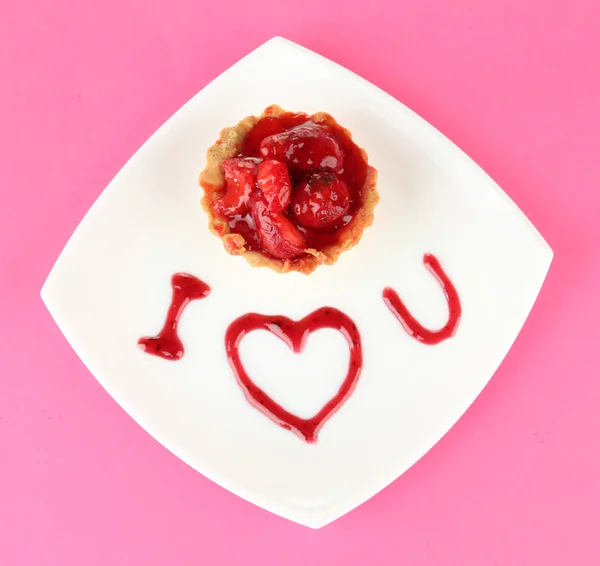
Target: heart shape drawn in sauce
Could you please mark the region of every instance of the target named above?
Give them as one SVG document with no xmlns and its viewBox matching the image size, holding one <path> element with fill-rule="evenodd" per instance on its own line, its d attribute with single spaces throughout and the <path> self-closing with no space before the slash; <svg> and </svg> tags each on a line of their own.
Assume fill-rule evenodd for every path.
<svg viewBox="0 0 600 566">
<path fill-rule="evenodd" d="M 318 432 L 324 424 L 341 406 L 354 390 L 362 369 L 362 347 L 360 335 L 354 322 L 347 315 L 336 309 L 329 307 L 322 307 L 299 321 L 294 321 L 284 316 L 249 313 L 238 318 L 228 327 L 225 337 L 226 351 L 234 374 L 249 402 L 275 422 L 284 428 L 290 430 L 309 443 L 316 442 Z M 348 342 L 350 353 L 348 372 L 336 395 L 326 402 L 319 412 L 309 419 L 303 419 L 289 412 L 278 404 L 253 382 L 242 364 L 239 353 L 239 344 L 245 335 L 256 330 L 267 330 L 282 340 L 296 353 L 301 352 L 310 333 L 323 328 L 330 328 L 340 331 Z"/>
</svg>

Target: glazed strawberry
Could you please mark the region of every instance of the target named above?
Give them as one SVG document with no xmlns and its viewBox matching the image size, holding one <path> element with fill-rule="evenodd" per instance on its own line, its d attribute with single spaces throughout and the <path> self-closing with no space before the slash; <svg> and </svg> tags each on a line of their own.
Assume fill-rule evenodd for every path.
<svg viewBox="0 0 600 566">
<path fill-rule="evenodd" d="M 267 201 L 259 190 L 251 195 L 250 204 L 251 214 L 260 246 L 266 252 L 275 258 L 290 259 L 302 254 L 307 244 L 302 234 L 289 218 L 282 212 L 274 212 L 270 210 Z"/>
<path fill-rule="evenodd" d="M 338 142 L 326 128 L 311 121 L 285 131 L 265 138 L 261 143 L 260 152 L 263 157 L 285 161 L 289 166 L 305 170 L 310 169 L 327 169 L 339 171 L 343 168 L 344 155 Z"/>
<path fill-rule="evenodd" d="M 271 159 L 267 159 L 259 164 L 257 170 L 257 185 L 262 192 L 270 210 L 276 212 L 282 211 L 288 206 L 290 202 L 292 186 L 287 167 L 284 163 Z"/>
<path fill-rule="evenodd" d="M 296 187 L 292 199 L 292 212 L 295 219 L 300 225 L 317 230 L 326 230 L 340 224 L 350 207 L 350 193 L 345 183 L 332 172 L 324 171 L 315 173 Z"/>
<path fill-rule="evenodd" d="M 237 157 L 224 160 L 221 165 L 225 176 L 226 184 L 226 193 L 214 201 L 214 208 L 217 213 L 224 216 L 246 215 L 248 204 L 251 193 L 256 189 L 257 166 L 261 160 L 257 158 L 239 158 Z"/>
</svg>

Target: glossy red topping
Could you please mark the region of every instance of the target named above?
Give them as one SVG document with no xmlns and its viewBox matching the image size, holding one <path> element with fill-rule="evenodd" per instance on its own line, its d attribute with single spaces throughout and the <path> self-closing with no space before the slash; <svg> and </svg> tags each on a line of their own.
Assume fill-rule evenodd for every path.
<svg viewBox="0 0 600 566">
<path fill-rule="evenodd" d="M 308 120 L 308 115 L 301 113 L 297 114 L 288 112 L 276 117 L 262 117 L 248 133 L 244 140 L 241 152 L 242 155 L 253 157 L 261 157 L 260 148 L 261 143 L 266 137 L 283 132 L 289 129 L 304 123 Z"/>
<path fill-rule="evenodd" d="M 251 213 L 259 243 L 262 249 L 274 257 L 282 259 L 290 259 L 303 253 L 306 248 L 306 243 L 302 234 L 290 219 L 282 212 L 274 212 L 269 209 L 268 202 L 259 190 L 251 196 L 250 205 Z"/>
<path fill-rule="evenodd" d="M 222 166 L 226 182 L 226 193 L 214 201 L 214 208 L 217 213 L 223 216 L 233 216 L 247 213 L 247 207 L 250 196 L 254 190 L 256 185 L 257 165 L 261 159 L 251 158 L 243 158 L 237 157 L 222 161 Z"/>
<path fill-rule="evenodd" d="M 345 183 L 338 178 L 333 172 L 327 171 L 313 173 L 307 180 L 300 183 L 295 190 L 291 208 L 293 216 L 300 225 L 317 230 L 325 230 L 333 228 L 343 222 L 343 218 L 349 211 L 351 198 L 350 193 Z"/>
<path fill-rule="evenodd" d="M 260 251 L 268 257 L 286 260 L 304 257 L 308 248 L 319 250 L 337 243 L 344 228 L 351 222 L 364 200 L 363 190 L 368 166 L 361 150 L 352 141 L 347 132 L 326 114 L 316 122 L 305 114 L 284 113 L 277 117 L 265 116 L 247 133 L 238 156 L 223 161 L 222 166 L 226 181 L 225 191 L 212 203 L 215 215 L 226 220 L 231 232 L 243 235 L 248 250 Z"/>
<path fill-rule="evenodd" d="M 326 169 L 338 171 L 343 168 L 344 155 L 338 142 L 325 127 L 315 124 L 312 120 L 288 130 L 268 137 L 263 140 L 260 147 L 260 152 L 263 157 L 275 159 L 284 162 L 289 166 L 304 170 Z"/>
<path fill-rule="evenodd" d="M 270 210 L 277 212 L 283 211 L 290 203 L 291 198 L 292 186 L 288 170 L 285 164 L 272 159 L 267 159 L 259 164 L 257 172 L 257 183 L 258 187 L 262 192 L 269 206 Z"/>
</svg>

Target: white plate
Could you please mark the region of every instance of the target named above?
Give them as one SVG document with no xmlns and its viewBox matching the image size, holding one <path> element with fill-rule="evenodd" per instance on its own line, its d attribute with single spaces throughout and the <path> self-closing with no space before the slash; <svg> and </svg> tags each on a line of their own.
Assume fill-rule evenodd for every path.
<svg viewBox="0 0 600 566">
<path fill-rule="evenodd" d="M 42 298 L 68 341 L 100 383 L 141 426 L 188 464 L 227 489 L 264 508 L 314 529 L 335 520 L 378 492 L 418 460 L 448 431 L 481 391 L 510 348 L 531 309 L 551 263 L 552 252 L 535 228 L 495 183 L 448 139 L 392 97 L 345 69 L 287 40 L 275 38 L 251 53 L 202 90 L 150 138 L 107 187 L 70 239 L 43 287 Z M 207 218 L 199 206 L 198 172 L 203 168 L 205 151 L 222 128 L 273 103 L 295 111 L 327 111 L 352 132 L 379 172 L 380 201 L 374 223 L 357 247 L 343 255 L 334 267 L 321 267 L 309 277 L 252 268 L 240 257 L 229 256 L 207 228 Z M 224 331 L 236 317 L 250 311 L 300 318 L 324 305 L 337 307 L 354 319 L 363 337 L 364 369 L 353 395 L 323 427 L 317 444 L 307 444 L 260 413 L 247 402 L 229 367 L 224 350 Z M 308 418 L 330 397 L 344 376 L 348 355 L 343 338 L 333 330 L 312 334 L 304 355 L 295 355 L 266 331 L 249 335 L 240 349 L 251 375 L 288 409 Z M 456 336 L 437 346 L 424 346 L 409 337 L 381 300 L 382 288 L 393 285 L 422 323 L 433 328 L 446 322 L 447 310 L 441 289 L 421 263 L 424 252 L 434 252 L 459 290 L 464 316 Z M 207 299 L 192 303 L 182 317 L 181 334 L 187 353 L 181 361 L 170 362 L 144 354 L 136 344 L 139 337 L 159 331 L 170 299 L 170 276 L 177 271 L 187 271 L 207 281 L 213 290 Z"/>
</svg>

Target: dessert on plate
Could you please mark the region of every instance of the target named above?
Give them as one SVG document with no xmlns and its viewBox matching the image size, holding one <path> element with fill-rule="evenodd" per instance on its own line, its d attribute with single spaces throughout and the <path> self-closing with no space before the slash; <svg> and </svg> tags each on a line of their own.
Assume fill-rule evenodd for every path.
<svg viewBox="0 0 600 566">
<path fill-rule="evenodd" d="M 308 275 L 322 264 L 333 264 L 342 253 L 358 243 L 365 228 L 372 224 L 374 208 L 380 199 L 376 188 L 377 171 L 369 165 L 366 152 L 355 144 L 349 131 L 338 124 L 328 113 L 320 112 L 312 115 L 288 112 L 273 104 L 259 117 L 246 117 L 235 126 L 223 129 L 216 143 L 208 149 L 206 166 L 198 178 L 204 194 L 201 202 L 209 217 L 209 228 L 222 240 L 227 253 L 241 255 L 252 265 L 269 267 L 278 272 L 297 271 Z"/>
</svg>

